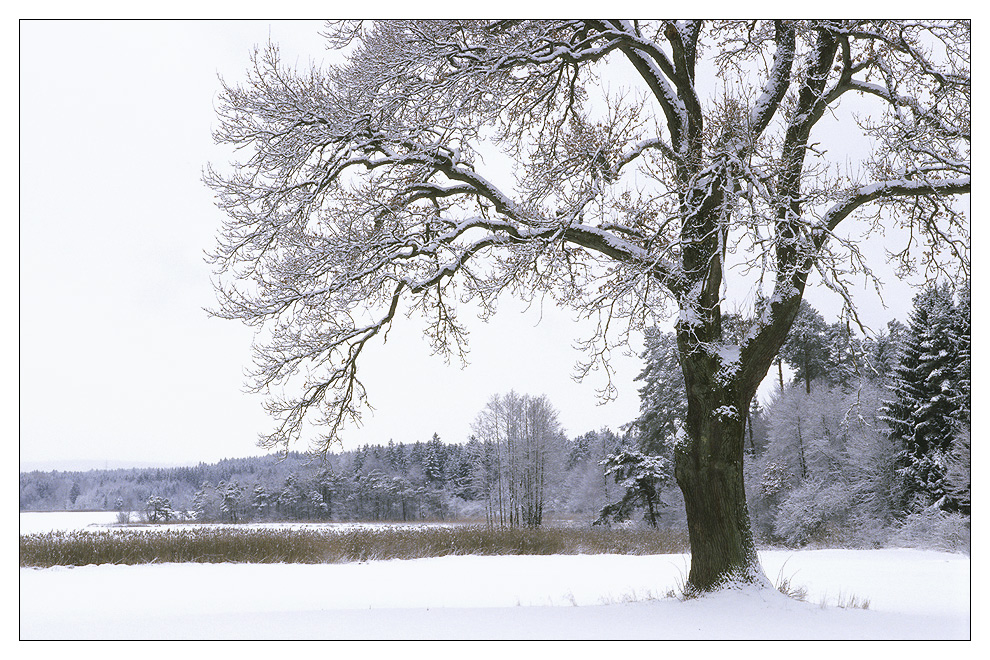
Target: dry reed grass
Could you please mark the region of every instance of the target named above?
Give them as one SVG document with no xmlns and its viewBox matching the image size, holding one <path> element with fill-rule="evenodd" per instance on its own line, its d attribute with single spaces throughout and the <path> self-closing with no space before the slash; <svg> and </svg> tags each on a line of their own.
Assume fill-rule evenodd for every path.
<svg viewBox="0 0 990 660">
<path fill-rule="evenodd" d="M 179 562 L 222 563 L 335 563 L 391 559 L 411 559 L 455 555 L 647 554 L 688 553 L 687 533 L 674 531 L 642 529 L 566 528 L 508 529 L 473 525 L 302 529 L 301 530 L 218 527 L 149 531 L 124 530 L 53 532 L 20 536 L 20 566 L 25 567 L 47 567 L 61 565 L 168 563 Z"/>
</svg>

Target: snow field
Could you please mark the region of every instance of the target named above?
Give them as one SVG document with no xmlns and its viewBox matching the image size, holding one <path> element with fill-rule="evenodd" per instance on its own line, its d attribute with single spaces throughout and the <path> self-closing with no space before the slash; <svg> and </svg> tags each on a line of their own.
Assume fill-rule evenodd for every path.
<svg viewBox="0 0 990 660">
<path fill-rule="evenodd" d="M 781 575 L 808 589 L 807 603 L 796 602 L 773 591 L 747 590 L 683 602 L 663 596 L 683 581 L 689 562 L 688 555 L 463 556 L 323 565 L 271 564 L 173 564 L 20 569 L 21 639 L 901 639 L 965 639 L 969 637 L 969 558 L 963 555 L 902 549 L 869 551 L 835 550 L 760 553 L 767 575 L 776 583 Z M 834 608 L 835 599 L 853 596 L 870 601 L 869 610 Z"/>
</svg>

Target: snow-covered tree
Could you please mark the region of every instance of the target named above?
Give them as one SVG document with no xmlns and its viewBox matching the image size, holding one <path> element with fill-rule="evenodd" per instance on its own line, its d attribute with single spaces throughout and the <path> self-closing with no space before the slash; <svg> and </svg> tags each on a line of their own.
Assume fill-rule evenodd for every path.
<svg viewBox="0 0 990 660">
<path fill-rule="evenodd" d="M 81 492 L 79 485 L 76 481 L 73 481 L 69 491 L 68 499 L 68 503 L 70 507 L 75 504 Z"/>
<path fill-rule="evenodd" d="M 220 499 L 219 508 L 224 519 L 233 523 L 237 523 L 243 508 L 243 501 L 242 501 L 244 489 L 237 482 L 233 480 L 229 482 L 220 482 L 217 487 L 217 491 Z"/>
<path fill-rule="evenodd" d="M 968 396 L 962 393 L 968 388 L 968 368 L 962 367 L 967 358 L 963 353 L 969 341 L 959 335 L 968 332 L 968 326 L 962 327 L 954 302 L 953 290 L 947 284 L 934 284 L 915 297 L 899 364 L 894 373 L 892 400 L 885 402 L 883 416 L 890 428 L 890 436 L 903 444 L 901 463 L 909 509 L 917 511 L 934 506 L 947 511 L 955 510 L 959 505 L 947 489 L 946 478 L 948 459 L 955 438 L 959 432 L 961 416 L 967 416 Z"/>
<path fill-rule="evenodd" d="M 794 371 L 794 378 L 804 384 L 806 393 L 811 394 L 811 381 L 825 376 L 828 370 L 829 345 L 828 326 L 821 314 L 806 301 L 802 301 L 799 310 L 790 330 L 786 341 L 781 348 L 780 355 Z"/>
<path fill-rule="evenodd" d="M 947 491 L 955 500 L 958 504 L 960 512 L 969 515 L 971 507 L 971 430 L 967 426 L 960 429 L 954 438 L 950 454 L 947 460 L 946 487 Z"/>
<path fill-rule="evenodd" d="M 611 348 L 675 312 L 678 349 L 688 400 L 683 441 L 676 452 L 676 479 L 684 495 L 692 549 L 688 589 L 706 592 L 730 581 L 765 582 L 750 529 L 743 482 L 745 412 L 791 328 L 812 272 L 852 305 L 852 283 L 872 274 L 853 231 L 838 231 L 858 219 L 880 236 L 886 223 L 910 227 L 927 268 L 969 268 L 967 217 L 951 199 L 970 191 L 970 27 L 967 21 L 750 20 L 708 21 L 566 20 L 519 21 L 385 21 L 328 24 L 328 44 L 347 53 L 343 64 L 297 72 L 280 63 L 276 46 L 257 49 L 245 83 L 224 85 L 216 140 L 246 155 L 230 174 L 209 169 L 206 178 L 228 216 L 214 254 L 220 300 L 216 315 L 260 326 L 252 384 L 258 391 L 286 392 L 266 404 L 277 421 L 266 444 L 286 444 L 303 435 L 309 420 L 323 424 L 324 451 L 344 424 L 358 419 L 366 396 L 357 371 L 368 342 L 410 311 L 426 317 L 426 333 L 436 351 L 463 357 L 467 335 L 456 306 L 469 300 L 492 315 L 500 292 L 549 296 L 597 322 L 582 374 L 596 365 L 608 368 Z M 727 291 L 758 294 L 765 303 L 737 342 L 722 332 Z M 914 249 L 895 254 L 903 268 L 913 267 Z M 861 158 L 846 147 L 859 141 L 872 146 Z M 512 177 L 491 167 L 510 159 Z M 820 130 L 837 123 L 849 131 Z"/>
<path fill-rule="evenodd" d="M 197 521 L 207 521 L 214 520 L 218 517 L 219 509 L 216 499 L 216 490 L 208 481 L 204 481 L 196 492 L 192 502 L 192 511 Z"/>
<path fill-rule="evenodd" d="M 404 445 L 395 443 L 394 440 L 390 439 L 386 449 L 386 459 L 391 470 L 405 470 L 408 464 L 405 452 Z"/>
<path fill-rule="evenodd" d="M 673 333 L 647 328 L 645 334 L 645 344 L 643 353 L 644 369 L 636 379 L 643 382 L 640 392 L 640 416 L 629 425 L 630 437 L 626 439 L 601 461 L 607 477 L 613 479 L 617 486 L 618 500 L 605 502 L 599 513 L 599 522 L 627 519 L 635 508 L 642 507 L 645 512 L 645 518 L 650 525 L 656 527 L 659 510 L 662 505 L 661 488 L 673 478 L 673 455 L 676 437 L 682 432 L 687 413 L 687 399 L 683 377 L 678 360 L 677 339 Z"/>
<path fill-rule="evenodd" d="M 629 518 L 634 508 L 639 507 L 645 511 L 645 520 L 651 527 L 657 527 L 662 501 L 660 496 L 662 486 L 671 476 L 671 467 L 667 458 L 661 456 L 644 454 L 634 449 L 621 449 L 608 455 L 603 462 L 606 477 L 612 477 L 620 487 L 621 499 L 602 508 L 597 522 L 607 522 L 611 520 L 624 520 Z"/>
<path fill-rule="evenodd" d="M 504 395 L 494 395 L 473 423 L 475 435 L 493 451 L 492 464 L 494 483 L 490 484 L 488 494 L 493 500 L 492 505 L 494 521 L 501 525 L 535 527 L 542 524 L 551 479 L 557 475 L 557 465 L 561 452 L 562 438 L 556 411 L 545 396 L 537 397 L 510 392 Z"/>
<path fill-rule="evenodd" d="M 899 363 L 902 343 L 907 334 L 907 329 L 901 321 L 893 320 L 888 322 L 886 330 L 865 339 L 863 349 L 864 371 L 866 376 L 875 381 L 888 383 L 893 376 Z"/>
<path fill-rule="evenodd" d="M 176 513 L 172 508 L 171 503 L 168 499 L 157 495 L 153 495 L 148 498 L 145 507 L 146 516 L 149 522 L 154 523 L 168 522 L 176 517 Z"/>
<path fill-rule="evenodd" d="M 279 512 L 283 515 L 293 518 L 298 518 L 303 517 L 304 513 L 306 498 L 303 485 L 295 473 L 290 473 L 286 478 L 283 486 L 277 496 L 276 501 Z"/>
<path fill-rule="evenodd" d="M 877 416 L 885 391 L 884 385 L 869 381 L 861 381 L 848 386 L 830 384 L 825 378 L 813 382 L 811 395 L 806 393 L 803 384 L 794 384 L 768 405 L 768 442 L 765 452 L 754 458 L 749 476 L 755 524 L 769 538 L 793 544 L 802 544 L 814 540 L 833 543 L 869 544 L 883 541 L 895 517 L 900 498 L 900 480 L 897 474 L 896 459 L 898 446 L 884 432 Z"/>
<path fill-rule="evenodd" d="M 555 499 L 559 504 L 558 512 L 581 516 L 598 516 L 602 508 L 615 498 L 619 489 L 611 476 L 606 476 L 602 463 L 609 454 L 613 453 L 623 440 L 610 429 L 604 428 L 597 431 L 587 432 L 571 440 L 563 460 L 563 479 L 559 483 Z"/>
<path fill-rule="evenodd" d="M 956 355 L 956 365 L 952 388 L 953 392 L 952 402 L 956 411 L 955 417 L 961 429 L 968 427 L 971 423 L 971 371 L 972 367 L 971 346 L 971 302 L 970 283 L 968 281 L 957 288 L 957 301 L 953 323 L 954 350 Z"/>
<path fill-rule="evenodd" d="M 636 428 L 639 439 L 639 448 L 643 453 L 670 458 L 674 439 L 682 428 L 687 414 L 687 398 L 679 362 L 676 335 L 650 328 L 645 331 L 645 346 L 642 355 L 644 367 L 637 380 L 644 382 L 640 389 L 640 416 L 631 424 Z"/>
<path fill-rule="evenodd" d="M 251 504 L 254 514 L 257 518 L 264 519 L 268 516 L 271 506 L 271 495 L 262 483 L 260 483 L 255 486 L 252 497 Z"/>
<path fill-rule="evenodd" d="M 431 439 L 426 443 L 423 458 L 423 472 L 428 484 L 432 487 L 437 488 L 443 488 L 445 484 L 446 472 L 446 463 L 445 448 L 438 434 L 434 433 Z"/>
</svg>

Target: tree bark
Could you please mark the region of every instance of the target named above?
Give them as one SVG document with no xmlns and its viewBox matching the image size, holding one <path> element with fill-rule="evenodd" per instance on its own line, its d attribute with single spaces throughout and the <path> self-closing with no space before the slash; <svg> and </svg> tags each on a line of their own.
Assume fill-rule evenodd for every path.
<svg viewBox="0 0 990 660">
<path fill-rule="evenodd" d="M 689 441 L 679 445 L 675 455 L 675 477 L 684 496 L 691 549 L 691 564 L 686 590 L 689 594 L 713 591 L 734 582 L 768 585 L 758 559 L 745 497 L 743 465 L 745 425 L 738 412 L 742 401 L 727 403 L 723 392 L 711 391 L 689 393 L 687 429 Z M 738 411 L 733 415 L 729 406 Z"/>
</svg>

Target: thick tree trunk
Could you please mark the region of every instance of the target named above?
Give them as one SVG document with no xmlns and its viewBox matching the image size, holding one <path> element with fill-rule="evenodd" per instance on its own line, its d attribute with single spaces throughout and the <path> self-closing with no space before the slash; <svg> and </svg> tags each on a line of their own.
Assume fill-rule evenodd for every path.
<svg viewBox="0 0 990 660">
<path fill-rule="evenodd" d="M 720 588 L 730 582 L 763 583 L 765 579 L 757 555 L 746 502 L 743 473 L 743 428 L 741 424 L 711 420 L 697 439 L 676 454 L 676 479 L 684 495 L 691 548 L 691 565 L 688 580 L 688 590 L 703 592 Z"/>
<path fill-rule="evenodd" d="M 716 590 L 733 583 L 746 583 L 769 586 L 758 559 L 745 497 L 743 465 L 745 436 L 745 417 L 752 395 L 738 395 L 730 385 L 718 384 L 704 373 L 692 372 L 689 367 L 685 372 L 688 395 L 688 412 L 685 427 L 686 441 L 679 444 L 675 453 L 675 476 L 684 496 L 691 549 L 691 565 L 686 587 L 688 593 L 701 593 Z"/>
</svg>

